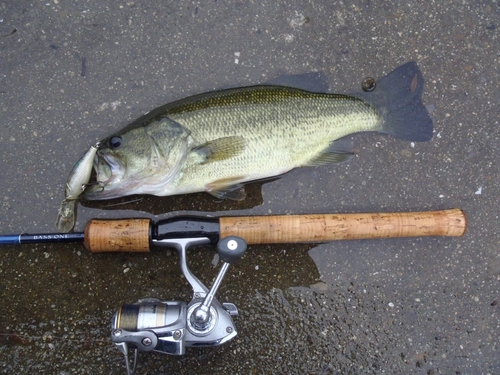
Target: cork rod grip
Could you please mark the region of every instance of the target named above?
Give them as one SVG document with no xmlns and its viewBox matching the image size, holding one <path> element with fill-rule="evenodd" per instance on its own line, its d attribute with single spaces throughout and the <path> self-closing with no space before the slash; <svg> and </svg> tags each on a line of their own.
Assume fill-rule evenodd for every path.
<svg viewBox="0 0 500 375">
<path fill-rule="evenodd" d="M 220 238 L 231 236 L 239 236 L 246 240 L 248 244 L 323 242 L 338 240 L 428 236 L 461 236 L 466 232 L 467 222 L 464 212 L 458 209 L 451 210 L 398 213 L 371 213 L 294 215 L 272 216 L 220 217 Z"/>
<path fill-rule="evenodd" d="M 85 247 L 93 253 L 100 252 L 148 252 L 150 248 L 150 231 L 151 221 L 148 219 L 131 219 L 109 220 L 103 220 L 93 219 L 87 223 L 84 232 L 84 241 Z"/>
</svg>

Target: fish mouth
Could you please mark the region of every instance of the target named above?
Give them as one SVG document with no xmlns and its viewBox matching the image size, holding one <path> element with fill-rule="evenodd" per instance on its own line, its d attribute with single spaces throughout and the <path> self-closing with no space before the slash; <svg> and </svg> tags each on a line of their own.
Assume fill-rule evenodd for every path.
<svg viewBox="0 0 500 375">
<path fill-rule="evenodd" d="M 123 195 L 123 189 L 120 189 L 118 183 L 123 175 L 124 168 L 116 159 L 109 155 L 98 152 L 94 159 L 94 170 L 96 174 L 96 178 L 95 181 L 90 181 L 87 185 L 83 193 L 83 198 L 90 200 L 99 200 L 116 198 Z"/>
</svg>

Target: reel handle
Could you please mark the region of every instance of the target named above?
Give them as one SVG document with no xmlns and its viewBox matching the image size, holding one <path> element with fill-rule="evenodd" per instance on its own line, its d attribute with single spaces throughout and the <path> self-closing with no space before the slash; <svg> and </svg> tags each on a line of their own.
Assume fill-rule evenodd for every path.
<svg viewBox="0 0 500 375">
<path fill-rule="evenodd" d="M 218 242 L 217 247 L 218 254 L 224 263 L 211 288 L 206 295 L 201 304 L 194 309 L 189 317 L 191 325 L 195 331 L 199 331 L 202 335 L 209 325 L 211 319 L 215 319 L 217 318 L 215 314 L 211 315 L 211 310 L 215 295 L 229 267 L 229 265 L 238 262 L 243 256 L 247 248 L 246 243 L 241 237 L 226 237 Z"/>
</svg>

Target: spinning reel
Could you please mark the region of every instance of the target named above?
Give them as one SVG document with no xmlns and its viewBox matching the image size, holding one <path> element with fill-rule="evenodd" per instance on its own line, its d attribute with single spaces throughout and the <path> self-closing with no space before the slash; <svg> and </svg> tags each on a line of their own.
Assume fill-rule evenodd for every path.
<svg viewBox="0 0 500 375">
<path fill-rule="evenodd" d="M 127 375 L 136 374 L 138 352 L 148 352 L 152 351 L 173 355 L 181 355 L 185 354 L 186 347 L 195 347 L 218 346 L 234 338 L 238 334 L 231 317 L 239 315 L 235 304 L 218 302 L 215 295 L 230 265 L 240 260 L 246 249 L 247 245 L 243 238 L 232 236 L 220 240 L 217 245 L 217 251 L 220 258 L 224 262 L 210 290 L 188 269 L 186 252 L 189 247 L 209 244 L 210 240 L 206 238 L 193 238 L 153 240 L 155 245 L 174 248 L 179 252 L 181 268 L 184 275 L 193 289 L 193 299 L 188 303 L 181 301 L 162 301 L 158 299 L 143 299 L 133 304 L 123 304 L 112 318 L 111 331 L 111 339 L 124 355 L 126 364 Z M 131 369 L 129 358 L 130 349 L 134 351 L 134 356 Z"/>
</svg>

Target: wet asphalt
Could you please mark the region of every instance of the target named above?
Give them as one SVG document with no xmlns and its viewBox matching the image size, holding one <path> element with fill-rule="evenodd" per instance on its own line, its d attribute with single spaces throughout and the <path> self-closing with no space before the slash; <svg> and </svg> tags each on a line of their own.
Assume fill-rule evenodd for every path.
<svg viewBox="0 0 500 375">
<path fill-rule="evenodd" d="M 217 296 L 222 301 L 235 303 L 240 311 L 237 338 L 219 348 L 189 349 L 183 358 L 150 353 L 140 355 L 138 374 L 500 374 L 500 235 L 498 224 L 500 133 L 500 1 L 380 1 L 242 1 L 232 2 L 134 1 L 106 2 L 91 0 L 72 2 L 61 0 L 0 2 L 0 151 L 2 166 L 0 177 L 0 234 L 52 232 L 67 175 L 78 158 L 94 143 L 150 110 L 169 101 L 218 88 L 259 83 L 283 75 L 320 71 L 326 75 L 332 92 L 345 93 L 359 91 L 363 77 L 381 77 L 409 60 L 417 61 L 426 80 L 423 99 L 436 125 L 432 141 L 414 144 L 373 133 L 351 136 L 357 156 L 347 164 L 295 170 L 276 180 L 248 186 L 248 199 L 239 203 L 219 201 L 206 194 L 167 198 L 145 197 L 98 203 L 82 202 L 78 209 L 77 231 L 91 218 L 149 217 L 157 219 L 183 212 L 254 215 L 261 214 L 416 211 L 462 208 L 470 221 L 464 237 L 369 240 L 310 245 L 251 246 L 240 263 L 230 268 Z M 111 317 L 118 306 L 146 297 L 189 300 L 192 290 L 181 275 L 178 254 L 160 249 L 148 254 L 89 254 L 81 244 L 51 245 L 2 246 L 0 254 L 0 374 L 125 374 L 123 359 L 109 339 Z M 204 248 L 189 251 L 189 267 L 203 281 L 210 285 L 220 266 L 213 266 L 214 251 Z"/>
</svg>

